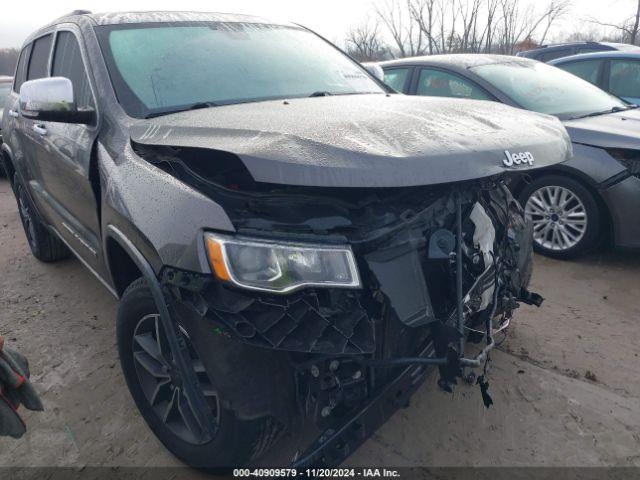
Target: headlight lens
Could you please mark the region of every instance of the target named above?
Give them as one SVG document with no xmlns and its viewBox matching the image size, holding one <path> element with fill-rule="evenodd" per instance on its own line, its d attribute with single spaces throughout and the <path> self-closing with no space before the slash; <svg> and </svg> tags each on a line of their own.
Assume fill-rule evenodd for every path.
<svg viewBox="0 0 640 480">
<path fill-rule="evenodd" d="M 209 260 L 218 278 L 245 288 L 282 293 L 287 293 L 305 286 L 338 287 L 356 288 L 361 286 L 354 257 L 350 248 L 346 246 L 330 246 L 324 245 L 277 243 L 258 240 L 242 239 L 208 233 L 204 235 Z"/>
</svg>

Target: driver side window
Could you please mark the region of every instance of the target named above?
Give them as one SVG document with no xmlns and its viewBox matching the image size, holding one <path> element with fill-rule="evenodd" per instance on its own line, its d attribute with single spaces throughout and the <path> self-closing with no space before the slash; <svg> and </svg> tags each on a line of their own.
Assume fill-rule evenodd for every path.
<svg viewBox="0 0 640 480">
<path fill-rule="evenodd" d="M 425 69 L 421 69 L 416 92 L 417 95 L 462 98 L 481 100 L 493 100 L 480 86 L 457 75 L 434 69 Z"/>
<path fill-rule="evenodd" d="M 64 77 L 69 79 L 72 83 L 77 107 L 80 109 L 95 108 L 92 93 L 83 61 L 79 44 L 74 34 L 68 31 L 62 31 L 57 34 L 52 67 L 52 76 Z"/>
<path fill-rule="evenodd" d="M 407 82 L 408 76 L 410 69 L 408 68 L 393 68 L 391 69 L 386 69 L 384 72 L 384 79 L 385 83 L 396 91 L 403 93 L 405 90 L 405 86 Z"/>
</svg>

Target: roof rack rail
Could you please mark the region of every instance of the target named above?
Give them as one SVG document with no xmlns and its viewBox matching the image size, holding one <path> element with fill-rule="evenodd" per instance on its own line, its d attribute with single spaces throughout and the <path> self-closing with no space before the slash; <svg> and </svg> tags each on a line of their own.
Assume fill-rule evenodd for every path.
<svg viewBox="0 0 640 480">
<path fill-rule="evenodd" d="M 69 16 L 74 15 L 79 15 L 90 14 L 93 12 L 89 10 L 79 9 L 78 10 L 74 10 L 69 14 L 68 14 Z"/>
</svg>

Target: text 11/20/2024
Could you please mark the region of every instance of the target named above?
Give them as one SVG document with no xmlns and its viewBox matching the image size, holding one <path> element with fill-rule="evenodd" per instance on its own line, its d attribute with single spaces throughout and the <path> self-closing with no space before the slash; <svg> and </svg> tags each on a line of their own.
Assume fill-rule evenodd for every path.
<svg viewBox="0 0 640 480">
<path fill-rule="evenodd" d="M 279 477 L 288 478 L 293 478 L 297 477 L 306 478 L 400 478 L 399 470 L 384 468 L 309 468 L 305 469 L 283 468 L 258 468 L 256 469 L 234 469 L 233 474 L 234 478 L 246 478 L 250 477 L 263 478 L 275 478 Z"/>
</svg>

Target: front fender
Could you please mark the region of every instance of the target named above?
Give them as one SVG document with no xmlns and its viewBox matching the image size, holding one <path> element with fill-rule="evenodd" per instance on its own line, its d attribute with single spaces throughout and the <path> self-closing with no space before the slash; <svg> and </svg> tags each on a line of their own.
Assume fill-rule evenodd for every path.
<svg viewBox="0 0 640 480">
<path fill-rule="evenodd" d="M 212 229 L 225 232 L 235 232 L 234 228 L 226 213 L 220 205 L 137 156 L 127 142 L 122 157 L 113 159 L 103 147 L 99 146 L 103 203 L 103 232 L 111 224 L 123 232 L 136 244 L 158 273 L 161 267 L 165 265 L 196 272 L 209 273 L 210 269 L 205 253 L 202 238 L 204 229 Z"/>
<path fill-rule="evenodd" d="M 617 161 L 604 149 L 574 142 L 573 146 L 574 152 L 574 156 L 570 159 L 562 164 L 562 167 L 568 168 L 574 171 L 576 175 L 581 177 L 593 186 L 598 186 L 603 182 L 623 172 L 626 168 Z"/>
</svg>

